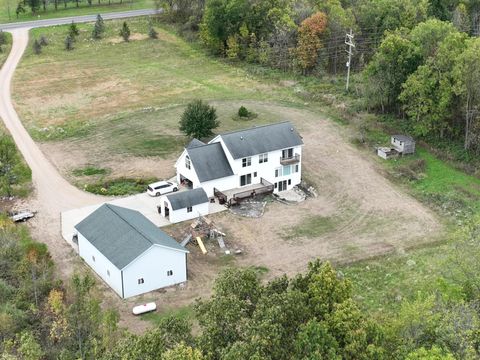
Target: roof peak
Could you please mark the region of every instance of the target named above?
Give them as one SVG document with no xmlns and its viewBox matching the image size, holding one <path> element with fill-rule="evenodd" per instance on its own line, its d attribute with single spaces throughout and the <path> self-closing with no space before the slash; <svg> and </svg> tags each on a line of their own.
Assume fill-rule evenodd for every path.
<svg viewBox="0 0 480 360">
<path fill-rule="evenodd" d="M 291 123 L 291 121 L 287 120 L 283 121 L 274 123 L 259 125 L 255 125 L 248 128 L 240 129 L 222 133 L 217 135 L 218 136 L 228 135 L 240 132 L 267 127 L 272 126 L 288 123 Z"/>
</svg>

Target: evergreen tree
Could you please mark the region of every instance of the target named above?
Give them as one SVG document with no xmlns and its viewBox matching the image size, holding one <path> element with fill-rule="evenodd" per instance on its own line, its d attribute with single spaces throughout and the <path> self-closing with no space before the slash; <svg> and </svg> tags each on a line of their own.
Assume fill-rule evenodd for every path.
<svg viewBox="0 0 480 360">
<path fill-rule="evenodd" d="M 70 51 L 74 49 L 74 38 L 73 38 L 69 35 L 68 34 L 65 40 L 65 50 Z"/>
<path fill-rule="evenodd" d="M 150 39 L 157 39 L 158 37 L 158 33 L 154 28 L 152 25 L 150 25 L 148 34 Z"/>
<path fill-rule="evenodd" d="M 69 27 L 68 34 L 74 41 L 76 37 L 77 36 L 79 35 L 79 31 L 78 28 L 74 22 L 72 20 L 72 22 Z"/>
<path fill-rule="evenodd" d="M 24 7 L 23 1 L 20 1 L 17 6 L 16 11 L 16 15 L 18 20 L 20 14 L 23 13 L 27 12 L 26 11 Z"/>
<path fill-rule="evenodd" d="M 47 46 L 48 44 L 48 40 L 45 35 L 41 35 L 39 42 L 41 46 Z"/>
<path fill-rule="evenodd" d="M 127 23 L 125 22 L 124 21 L 122 27 L 120 31 L 120 36 L 125 40 L 123 41 L 128 42 L 131 33 Z"/>
<path fill-rule="evenodd" d="M 99 13 L 97 16 L 97 17 L 92 34 L 92 37 L 95 39 L 100 39 L 105 31 L 105 27 L 103 19 Z"/>
<path fill-rule="evenodd" d="M 39 55 L 41 52 L 42 51 L 40 42 L 36 39 L 35 38 L 33 45 L 33 50 L 36 55 Z"/>
</svg>

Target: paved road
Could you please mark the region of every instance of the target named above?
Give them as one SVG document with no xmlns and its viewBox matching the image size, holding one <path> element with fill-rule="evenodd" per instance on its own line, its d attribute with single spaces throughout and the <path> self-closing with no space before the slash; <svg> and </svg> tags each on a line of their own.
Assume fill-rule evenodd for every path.
<svg viewBox="0 0 480 360">
<path fill-rule="evenodd" d="M 20 22 L 4 24 L 0 24 L 0 30 L 11 30 L 23 28 L 29 28 L 46 27 L 56 25 L 70 24 L 73 21 L 77 23 L 91 22 L 95 21 L 97 14 L 93 15 L 89 15 L 60 18 L 49 19 L 35 20 L 24 22 Z M 152 9 L 144 9 L 140 10 L 136 10 L 120 12 L 106 13 L 100 13 L 105 21 L 106 20 L 133 17 L 139 16 L 152 15 L 156 13 L 156 10 Z"/>
</svg>

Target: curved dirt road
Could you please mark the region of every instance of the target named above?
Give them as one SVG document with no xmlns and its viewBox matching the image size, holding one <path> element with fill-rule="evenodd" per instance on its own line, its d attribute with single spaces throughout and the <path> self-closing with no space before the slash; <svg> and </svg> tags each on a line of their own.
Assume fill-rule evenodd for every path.
<svg viewBox="0 0 480 360">
<path fill-rule="evenodd" d="M 48 245 L 51 254 L 57 266 L 58 273 L 63 280 L 67 279 L 74 270 L 73 249 L 60 237 L 60 212 L 70 209 L 95 204 L 106 200 L 102 197 L 83 192 L 66 181 L 58 172 L 52 164 L 44 155 L 23 126 L 13 106 L 11 98 L 11 81 L 15 70 L 28 44 L 28 28 L 11 30 L 13 41 L 12 48 L 8 58 L 0 71 L 0 115 L 6 127 L 12 136 L 18 148 L 32 171 L 32 180 L 35 192 L 32 199 L 28 201 L 28 206 L 39 212 L 34 220 L 30 222 L 34 229 L 32 233 L 35 239 Z"/>
</svg>

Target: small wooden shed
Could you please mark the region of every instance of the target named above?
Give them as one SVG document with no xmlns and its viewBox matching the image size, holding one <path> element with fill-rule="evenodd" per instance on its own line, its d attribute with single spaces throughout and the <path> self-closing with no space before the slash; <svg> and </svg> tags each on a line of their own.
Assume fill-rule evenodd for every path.
<svg viewBox="0 0 480 360">
<path fill-rule="evenodd" d="M 413 154 L 415 151 L 415 141 L 412 137 L 404 135 L 392 135 L 391 139 L 391 143 L 395 150 L 401 155 Z"/>
</svg>

